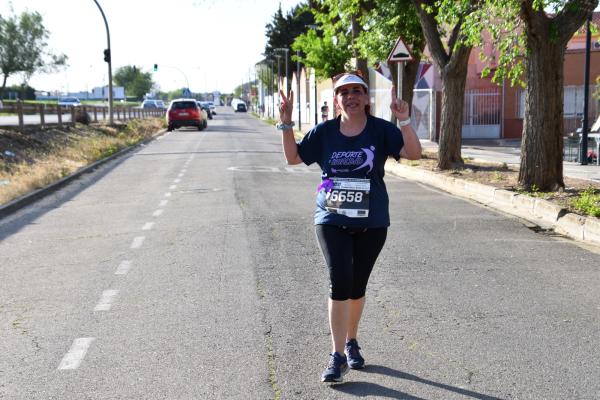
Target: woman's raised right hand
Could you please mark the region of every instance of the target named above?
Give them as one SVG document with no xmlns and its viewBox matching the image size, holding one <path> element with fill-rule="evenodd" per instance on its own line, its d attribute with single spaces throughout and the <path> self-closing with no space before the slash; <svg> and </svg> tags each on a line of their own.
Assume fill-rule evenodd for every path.
<svg viewBox="0 0 600 400">
<path fill-rule="evenodd" d="M 294 95 L 293 91 L 290 91 L 288 96 L 285 96 L 282 90 L 279 91 L 280 98 L 279 111 L 280 117 L 280 121 L 285 124 L 290 124 L 292 121 L 293 104 Z"/>
</svg>

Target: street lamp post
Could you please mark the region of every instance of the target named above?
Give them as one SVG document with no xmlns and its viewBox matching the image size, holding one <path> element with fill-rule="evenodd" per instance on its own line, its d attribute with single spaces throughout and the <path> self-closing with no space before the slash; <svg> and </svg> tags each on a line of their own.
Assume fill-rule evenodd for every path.
<svg viewBox="0 0 600 400">
<path fill-rule="evenodd" d="M 298 129 L 301 130 L 301 115 L 300 84 L 300 52 L 298 49 L 296 54 L 297 58 L 297 93 L 298 113 Z"/>
<path fill-rule="evenodd" d="M 593 13 L 591 13 L 587 21 L 586 48 L 584 74 L 584 102 L 583 113 L 582 130 L 580 152 L 580 157 L 581 165 L 587 165 L 588 137 L 588 113 L 589 91 L 589 73 L 590 65 L 591 31 L 590 27 Z M 596 156 L 600 158 L 600 155 Z"/>
<path fill-rule="evenodd" d="M 276 48 L 273 50 L 277 51 L 281 51 L 285 52 L 285 74 L 286 72 L 285 79 L 286 84 L 285 87 L 285 91 L 283 91 L 287 93 L 289 91 L 288 76 L 288 61 L 289 55 L 288 57 L 289 51 L 289 49 L 287 48 Z"/>
<path fill-rule="evenodd" d="M 114 122 L 113 117 L 113 99 L 112 76 L 111 51 L 110 40 L 110 35 L 107 20 L 103 11 L 97 0 L 93 0 L 97 6 L 100 11 L 104 21 L 106 29 L 107 37 L 107 48 L 104 53 L 105 55 L 105 60 L 108 64 L 108 82 L 109 88 L 108 99 L 109 103 L 108 107 L 109 119 L 109 124 L 113 125 Z"/>
</svg>

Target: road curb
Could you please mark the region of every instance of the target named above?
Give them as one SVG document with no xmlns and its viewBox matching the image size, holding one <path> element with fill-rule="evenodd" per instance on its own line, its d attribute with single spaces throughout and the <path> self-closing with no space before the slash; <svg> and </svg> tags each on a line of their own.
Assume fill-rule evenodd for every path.
<svg viewBox="0 0 600 400">
<path fill-rule="evenodd" d="M 103 164 L 118 158 L 127 153 L 154 140 L 168 132 L 165 129 L 158 132 L 156 136 L 125 148 L 103 159 L 97 161 L 53 183 L 17 198 L 1 206 L 0 207 L 0 220 L 24 207 L 33 203 L 58 190 L 82 175 L 90 172 Z"/>
<path fill-rule="evenodd" d="M 457 196 L 474 200 L 485 205 L 525 219 L 539 226 L 551 229 L 565 236 L 581 241 L 600 246 L 600 219 L 593 217 L 587 217 L 567 212 L 564 208 L 545 200 L 478 183 L 457 178 L 410 166 L 399 164 L 394 161 L 388 161 L 385 166 L 386 172 L 408 179 L 431 185 Z"/>
</svg>

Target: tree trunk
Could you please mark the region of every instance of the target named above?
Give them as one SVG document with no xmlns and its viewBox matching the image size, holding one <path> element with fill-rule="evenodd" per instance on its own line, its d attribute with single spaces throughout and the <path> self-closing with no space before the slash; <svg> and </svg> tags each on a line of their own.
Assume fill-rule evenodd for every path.
<svg viewBox="0 0 600 400">
<path fill-rule="evenodd" d="M 4 92 L 5 89 L 8 76 L 6 73 L 3 77 L 3 82 L 1 87 L 0 88 L 0 100 L 4 99 L 3 98 Z"/>
<path fill-rule="evenodd" d="M 444 170 L 452 168 L 456 164 L 463 164 L 463 160 L 461 156 L 462 130 L 465 85 L 470 48 L 461 48 L 459 51 L 467 53 L 460 57 L 456 57 L 454 63 L 449 63 L 440 73 L 442 84 L 442 104 L 440 128 L 440 135 L 437 168 Z"/>
<path fill-rule="evenodd" d="M 536 40 L 528 39 L 530 52 L 527 61 L 527 80 L 528 84 L 526 92 L 524 125 L 522 134 L 521 159 L 519 178 L 519 184 L 526 189 L 536 188 L 543 191 L 553 191 L 564 188 L 563 173 L 563 78 L 564 44 L 554 43 L 550 41 Z"/>
</svg>

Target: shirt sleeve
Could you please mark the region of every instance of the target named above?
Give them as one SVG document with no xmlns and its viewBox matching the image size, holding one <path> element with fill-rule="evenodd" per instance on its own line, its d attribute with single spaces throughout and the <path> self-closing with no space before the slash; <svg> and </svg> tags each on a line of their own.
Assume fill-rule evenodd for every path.
<svg viewBox="0 0 600 400">
<path fill-rule="evenodd" d="M 387 156 L 391 156 L 398 161 L 400 157 L 400 152 L 404 145 L 403 137 L 400 129 L 391 123 L 386 121 L 384 130 L 385 134 L 384 141 L 385 139 L 385 150 Z"/>
<path fill-rule="evenodd" d="M 298 144 L 298 153 L 303 162 L 307 165 L 310 165 L 315 162 L 319 161 L 319 156 L 321 152 L 321 126 L 317 126 L 310 130 L 301 140 Z"/>
</svg>

